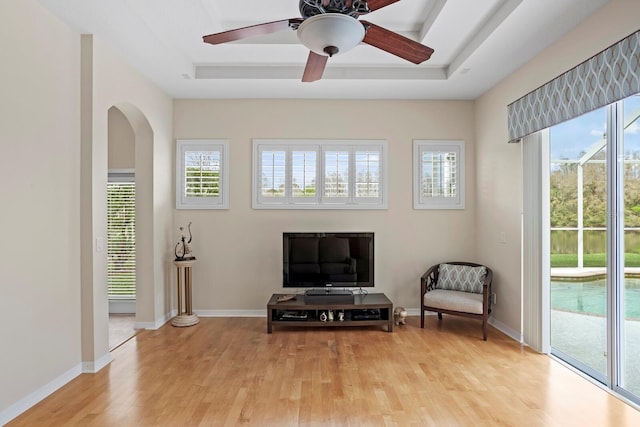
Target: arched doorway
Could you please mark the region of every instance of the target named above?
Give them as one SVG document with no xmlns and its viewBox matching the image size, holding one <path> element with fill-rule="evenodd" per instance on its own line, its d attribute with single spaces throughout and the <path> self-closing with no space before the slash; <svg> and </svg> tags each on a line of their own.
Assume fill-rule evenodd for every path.
<svg viewBox="0 0 640 427">
<path fill-rule="evenodd" d="M 137 107 L 125 103 L 112 106 L 108 113 L 108 144 L 109 148 L 108 169 L 111 175 L 119 175 L 126 180 L 135 182 L 135 253 L 150 254 L 153 246 L 153 229 L 146 225 L 153 224 L 152 196 L 153 192 L 153 132 L 147 119 Z M 109 322 L 110 336 L 109 348 L 113 348 L 134 335 L 135 329 L 140 329 L 154 318 L 153 264 L 147 261 L 149 257 L 139 257 L 135 256 L 135 287 L 133 298 L 126 298 L 116 301 L 110 296 L 110 320 L 114 320 L 112 314 L 130 313 L 134 316 L 124 316 L 124 321 Z"/>
<path fill-rule="evenodd" d="M 135 133 L 127 118 L 115 105 L 108 110 L 108 173 L 107 196 L 107 286 L 109 309 L 109 351 L 113 350 L 135 335 L 136 291 L 136 262 L 135 231 L 136 215 L 135 204 L 136 200 L 135 165 Z"/>
</svg>

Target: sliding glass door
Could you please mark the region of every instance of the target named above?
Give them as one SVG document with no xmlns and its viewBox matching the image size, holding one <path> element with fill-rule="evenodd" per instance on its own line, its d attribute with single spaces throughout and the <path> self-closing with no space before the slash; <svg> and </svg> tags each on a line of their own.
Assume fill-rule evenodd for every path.
<svg viewBox="0 0 640 427">
<path fill-rule="evenodd" d="M 602 382 L 606 382 L 607 370 L 607 330 L 606 326 L 607 306 L 606 302 L 607 260 L 606 230 L 607 220 L 606 195 L 607 173 L 605 132 L 606 110 L 600 109 L 550 128 L 550 239 L 551 247 L 550 264 L 551 268 L 550 317 L 552 352 Z"/>
<path fill-rule="evenodd" d="M 618 359 L 617 384 L 623 393 L 630 393 L 635 396 L 640 396 L 640 366 L 637 355 L 640 354 L 640 117 L 640 96 L 633 96 L 622 101 L 619 107 L 621 111 L 622 120 L 621 145 L 623 149 L 622 163 L 623 171 L 624 236 L 623 240 L 624 246 L 623 268 L 624 274 L 624 286 L 620 287 L 619 294 L 618 337 L 620 353 Z"/>
<path fill-rule="evenodd" d="M 640 97 L 633 96 L 622 101 L 594 111 L 550 128 L 549 137 L 550 164 L 549 171 L 550 260 L 550 336 L 551 352 L 606 385 L 636 401 L 640 401 L 640 366 L 633 362 L 640 350 L 640 119 Z"/>
</svg>

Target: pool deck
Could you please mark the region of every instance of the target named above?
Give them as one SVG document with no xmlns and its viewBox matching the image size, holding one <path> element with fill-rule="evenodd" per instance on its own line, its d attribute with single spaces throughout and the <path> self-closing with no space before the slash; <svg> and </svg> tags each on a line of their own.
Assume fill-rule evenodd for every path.
<svg viewBox="0 0 640 427">
<path fill-rule="evenodd" d="M 568 279 L 591 278 L 589 279 L 604 278 L 606 275 L 607 269 L 603 267 L 586 267 L 584 268 L 552 268 L 550 273 L 551 279 Z M 625 276 L 634 277 L 640 277 L 640 268 L 636 267 L 631 268 L 625 268 Z"/>
</svg>

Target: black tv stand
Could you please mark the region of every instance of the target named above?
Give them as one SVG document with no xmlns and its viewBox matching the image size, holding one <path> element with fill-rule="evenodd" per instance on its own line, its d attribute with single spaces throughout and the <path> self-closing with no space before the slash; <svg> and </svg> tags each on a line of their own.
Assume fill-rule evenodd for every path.
<svg viewBox="0 0 640 427">
<path fill-rule="evenodd" d="M 305 301 L 309 304 L 354 304 L 354 295 L 352 290 L 328 288 L 315 288 L 306 290 L 304 295 Z"/>
<path fill-rule="evenodd" d="M 273 325 L 292 327 L 337 327 L 360 326 L 386 326 L 388 332 L 393 332 L 393 303 L 382 293 L 371 293 L 369 294 L 352 294 L 354 301 L 348 304 L 338 303 L 332 299 L 330 303 L 310 303 L 304 295 L 297 295 L 294 299 L 278 302 L 278 298 L 283 294 L 273 294 L 267 305 L 267 332 L 271 334 Z M 329 315 L 333 313 L 333 321 Z M 330 291 L 337 291 L 335 288 Z"/>
</svg>

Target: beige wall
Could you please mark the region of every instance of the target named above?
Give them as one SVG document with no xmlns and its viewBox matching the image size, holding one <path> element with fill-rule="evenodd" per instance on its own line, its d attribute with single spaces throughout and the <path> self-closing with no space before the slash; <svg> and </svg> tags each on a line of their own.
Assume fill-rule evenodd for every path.
<svg viewBox="0 0 640 427">
<path fill-rule="evenodd" d="M 522 172 L 521 149 L 518 144 L 507 144 L 507 105 L 623 38 L 636 31 L 640 26 L 640 3 L 636 0 L 613 0 L 560 40 L 478 99 L 476 103 L 476 128 L 477 150 L 476 154 L 477 174 L 477 253 L 481 262 L 496 267 L 495 290 L 498 295 L 498 303 L 494 308 L 494 321 L 519 334 L 521 311 L 520 303 L 521 293 L 520 264 L 521 248 L 520 229 L 522 205 Z M 506 231 L 507 243 L 501 244 L 498 237 L 501 231 Z"/>
<path fill-rule="evenodd" d="M 0 179 L 2 243 L 0 250 L 0 425 L 3 410 L 42 386 L 77 368 L 80 363 L 80 333 L 79 182 L 79 42 L 77 35 L 47 12 L 36 1 L 7 0 L 0 2 L 0 92 L 2 96 L 0 107 Z"/>
<path fill-rule="evenodd" d="M 83 361 L 98 361 L 108 354 L 107 324 L 108 318 L 108 307 L 106 295 L 106 252 L 95 251 L 95 242 L 99 239 L 106 240 L 106 188 L 108 164 L 108 110 L 114 106 L 122 112 L 129 122 L 135 136 L 136 202 L 136 292 L 136 320 L 139 327 L 154 328 L 164 323 L 170 314 L 170 301 L 165 297 L 170 287 L 169 249 L 171 244 L 172 207 L 170 170 L 172 163 L 172 100 L 98 39 L 88 36 L 82 36 L 87 49 L 82 54 L 90 55 L 93 67 L 85 77 L 93 80 L 91 95 L 82 101 L 94 112 L 82 125 L 87 132 L 83 147 L 91 152 L 87 156 L 83 155 L 83 167 L 91 183 L 82 192 L 83 232 L 81 243 L 90 256 L 83 257 Z M 91 316 L 84 316 L 91 311 Z"/>
<path fill-rule="evenodd" d="M 139 309 L 141 326 L 153 327 L 163 323 L 170 313 L 170 301 L 166 296 L 171 282 L 170 251 L 172 239 L 172 100 L 100 42 L 81 36 L 54 17 L 35 0 L 8 0 L 0 3 L 0 89 L 3 99 L 0 109 L 0 191 L 3 201 L 0 219 L 4 234 L 0 257 L 0 424 L 12 418 L 83 371 L 90 371 L 109 359 L 107 334 L 106 253 L 96 251 L 96 237 L 106 237 L 106 198 L 108 111 L 114 105 L 124 113 L 135 135 L 136 164 L 142 183 L 141 203 L 144 217 L 141 238 L 144 291 Z M 83 58 L 92 66 L 81 68 L 81 60 L 86 50 L 92 56 Z M 81 81 L 89 82 L 90 90 L 81 93 Z"/>
<path fill-rule="evenodd" d="M 419 276 L 432 264 L 448 260 L 473 260 L 475 256 L 474 145 L 473 102 L 353 101 L 239 100 L 229 101 L 179 100 L 174 102 L 174 134 L 176 138 L 221 138 L 230 140 L 230 210 L 179 210 L 175 212 L 174 236 L 177 242 L 178 227 L 192 221 L 194 234 L 193 249 L 199 261 L 194 268 L 194 309 L 199 310 L 263 310 L 271 293 L 283 291 L 281 283 L 282 231 L 374 231 L 376 235 L 376 287 L 371 291 L 384 292 L 397 304 L 415 308 L 419 306 Z M 372 211 L 318 210 L 255 210 L 251 209 L 252 138 L 387 139 L 389 144 L 389 204 L 387 210 Z M 465 210 L 413 210 L 412 205 L 412 143 L 413 139 L 463 139 L 466 143 L 468 193 Z"/>
<path fill-rule="evenodd" d="M 134 169 L 135 165 L 135 134 L 128 120 L 120 110 L 115 107 L 111 107 L 108 112 L 108 169 Z"/>
</svg>

